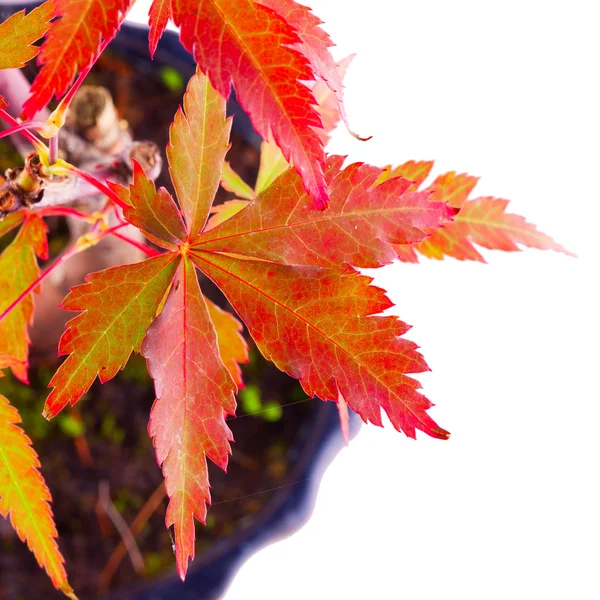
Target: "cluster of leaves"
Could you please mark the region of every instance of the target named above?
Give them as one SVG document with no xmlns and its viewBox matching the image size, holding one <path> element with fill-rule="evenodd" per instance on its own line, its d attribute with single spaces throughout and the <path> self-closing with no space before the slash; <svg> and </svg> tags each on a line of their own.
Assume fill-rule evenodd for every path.
<svg viewBox="0 0 600 600">
<path fill-rule="evenodd" d="M 380 315 L 393 303 L 357 269 L 380 267 L 397 259 L 415 263 L 418 256 L 483 261 L 475 245 L 507 251 L 519 250 L 518 245 L 565 250 L 520 217 L 506 213 L 507 201 L 489 197 L 468 199 L 477 179 L 449 172 L 421 190 L 433 163 L 411 161 L 396 168 L 344 163 L 344 157 L 325 155 L 327 136 L 339 118 L 346 122 L 342 100 L 343 65 L 336 65 L 329 51 L 331 42 L 310 10 L 291 0 L 154 0 L 150 13 L 150 50 L 153 54 L 169 19 L 180 27 L 182 42 L 199 64 L 171 126 L 167 156 L 177 201 L 153 183 L 136 163 L 131 185 L 95 182 L 122 211 L 124 221 L 138 228 L 161 250 L 140 263 L 115 267 L 90 275 L 64 299 L 63 307 L 80 313 L 68 323 L 58 353 L 67 356 L 52 379 L 44 413 L 48 419 L 79 400 L 97 377 L 104 383 L 124 367 L 133 351 L 142 353 L 155 383 L 156 395 L 149 426 L 170 498 L 165 523 L 174 530 L 177 567 L 182 579 L 194 554 L 194 518 L 204 522 L 210 497 L 206 458 L 225 469 L 233 440 L 225 419 L 236 412 L 235 394 L 242 383 L 240 364 L 248 359 L 240 321 L 208 300 L 200 289 L 197 272 L 207 275 L 223 292 L 266 358 L 300 382 L 308 395 L 339 403 L 343 422 L 348 406 L 367 422 L 381 425 L 381 408 L 397 429 L 414 438 L 417 429 L 442 440 L 450 436 L 426 412 L 432 405 L 412 375 L 429 369 L 414 343 L 403 337 L 409 327 L 396 317 Z M 85 73 L 119 28 L 132 0 L 51 0 L 30 13 L 17 13 L 0 26 L 0 68 L 19 68 L 39 52 L 34 42 L 46 35 L 38 60 L 41 67 L 22 115 L 30 118 L 48 102 L 67 93 L 78 71 Z M 0 395 L 0 513 L 10 516 L 17 533 L 26 541 L 59 590 L 73 598 L 56 540 L 48 491 L 39 472 L 39 462 L 21 428 L 17 410 Z M 0 236 L 20 226 L 17 236 L 0 256 L 0 368 L 10 368 L 21 381 L 27 381 L 28 327 L 33 317 L 33 295 L 42 280 L 36 260 L 47 256 L 45 213 L 21 209 L 0 222 Z M 225 116 L 225 101 L 232 85 L 257 130 L 264 138 L 258 182 L 253 190 L 225 163 L 231 123 Z M 221 205 L 212 206 L 219 183 L 238 197 Z M 89 235 L 79 249 L 95 242 Z"/>
</svg>

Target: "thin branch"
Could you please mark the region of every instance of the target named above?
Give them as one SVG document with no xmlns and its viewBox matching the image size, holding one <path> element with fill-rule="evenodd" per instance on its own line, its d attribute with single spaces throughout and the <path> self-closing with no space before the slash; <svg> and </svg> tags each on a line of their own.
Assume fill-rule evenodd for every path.
<svg viewBox="0 0 600 600">
<path fill-rule="evenodd" d="M 131 534 L 134 536 L 138 535 L 150 518 L 161 504 L 166 496 L 166 492 L 164 482 L 161 482 L 144 505 L 132 523 L 130 527 Z M 122 540 L 112 553 L 98 579 L 99 583 L 99 592 L 104 593 L 108 587 L 119 565 L 125 556 L 127 549 L 126 543 Z"/>
<path fill-rule="evenodd" d="M 133 535 L 122 516 L 114 505 L 110 497 L 109 486 L 107 480 L 101 480 L 98 486 L 99 502 L 106 513 L 119 533 L 125 545 L 135 571 L 139 574 L 144 571 L 144 561 Z"/>
<path fill-rule="evenodd" d="M 90 222 L 91 222 L 92 218 L 89 214 L 70 207 L 58 206 L 47 206 L 35 211 L 38 216 L 43 217 L 58 216 L 73 217 Z"/>
<path fill-rule="evenodd" d="M 78 77 L 67 93 L 62 99 L 56 109 L 53 111 L 48 120 L 50 123 L 54 123 L 59 129 L 64 125 L 66 114 L 75 95 L 80 88 L 89 73 L 112 39 L 107 37 L 102 43 L 92 62 L 84 69 L 80 73 Z"/>
</svg>

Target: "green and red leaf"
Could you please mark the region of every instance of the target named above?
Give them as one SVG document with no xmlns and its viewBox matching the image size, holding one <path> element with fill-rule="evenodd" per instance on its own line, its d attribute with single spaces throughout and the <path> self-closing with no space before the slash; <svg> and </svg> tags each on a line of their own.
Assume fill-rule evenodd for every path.
<svg viewBox="0 0 600 600">
<path fill-rule="evenodd" d="M 180 211 L 170 194 L 163 188 L 156 190 L 154 182 L 147 177 L 139 163 L 134 160 L 133 181 L 128 188 L 111 182 L 107 182 L 108 186 L 117 194 L 125 206 L 123 210 L 125 219 L 138 228 L 153 242 L 166 249 L 176 251 L 187 238 L 187 230 Z"/>
<path fill-rule="evenodd" d="M 54 0 L 48 0 L 28 13 L 24 10 L 11 15 L 7 20 L 0 24 L 0 69 L 21 68 L 30 60 L 38 55 L 40 48 L 32 44 L 43 37 L 51 26 L 51 21 L 54 15 Z"/>
<path fill-rule="evenodd" d="M 322 141 L 317 131 L 322 128 L 321 120 L 314 106 L 316 100 L 303 81 L 314 80 L 314 74 L 306 58 L 290 46 L 302 42 L 295 29 L 273 10 L 249 0 L 201 0 L 195 3 L 188 0 L 173 0 L 171 5 L 173 21 L 180 27 L 182 45 L 193 54 L 201 70 L 207 74 L 216 90 L 227 98 L 233 82 L 239 102 L 249 115 L 256 130 L 265 140 L 271 134 L 287 160 L 292 163 L 301 175 L 304 185 L 320 207 L 327 206 L 328 200 L 323 172 L 325 158 Z"/>
<path fill-rule="evenodd" d="M 142 351 L 148 362 L 149 372 L 154 379 L 157 399 L 151 411 L 149 433 L 153 438 L 158 461 L 163 470 L 167 493 L 170 499 L 166 515 L 166 526 L 174 528 L 175 550 L 178 573 L 184 580 L 189 559 L 194 557 L 195 518 L 205 523 L 207 505 L 210 501 L 207 465 L 207 457 L 222 468 L 226 469 L 232 435 L 225 421 L 225 414 L 234 415 L 236 406 L 234 394 L 237 390 L 229 372 L 220 357 L 217 335 L 206 304 L 200 290 L 194 266 L 189 260 L 184 259 L 179 269 L 163 310 L 148 330 Z"/>
<path fill-rule="evenodd" d="M 30 119 L 51 100 L 54 95 L 58 99 L 64 95 L 73 81 L 78 71 L 82 71 L 92 64 L 102 41 L 110 40 L 115 36 L 133 0 L 55 0 L 54 17 L 59 18 L 52 23 L 38 57 L 38 63 L 41 68 L 31 87 L 31 94 L 23 107 L 23 116 Z"/>
<path fill-rule="evenodd" d="M 254 190 L 247 184 L 243 180 L 233 169 L 228 161 L 224 161 L 222 166 L 221 181 L 221 185 L 225 190 L 235 194 L 242 199 L 251 200 L 254 198 L 255 194 Z"/>
<path fill-rule="evenodd" d="M 25 210 L 20 210 L 8 214 L 4 219 L 0 221 L 0 238 L 18 226 L 24 221 L 25 217 Z M 1 177 L 0 179 L 0 183 L 2 183 Z"/>
<path fill-rule="evenodd" d="M 226 366 L 238 388 L 243 388 L 242 374 L 240 365 L 249 362 L 248 348 L 247 344 L 242 334 L 243 328 L 242 324 L 230 313 L 222 309 L 208 299 L 204 298 L 206 303 L 211 320 L 215 328 L 217 334 L 219 350 L 222 362 Z"/>
<path fill-rule="evenodd" d="M 484 197 L 468 200 L 469 196 L 479 179 L 468 175 L 449 172 L 437 177 L 426 190 L 431 192 L 431 199 L 447 203 L 458 211 L 453 220 L 442 227 L 430 230 L 431 235 L 420 243 L 394 246 L 398 257 L 403 262 L 418 262 L 417 252 L 426 257 L 440 260 L 447 256 L 462 260 L 485 261 L 475 245 L 494 250 L 511 251 L 520 251 L 518 244 L 528 247 L 540 249 L 550 249 L 573 256 L 574 255 L 565 249 L 522 217 L 506 212 L 509 201 L 500 198 Z M 399 174 L 413 180 L 416 186 L 421 184 L 429 172 L 433 163 L 429 162 L 416 163 L 411 161 L 384 173 L 384 177 Z"/>
<path fill-rule="evenodd" d="M 279 147 L 270 139 L 262 142 L 261 146 L 259 170 L 255 187 L 255 194 L 258 194 L 266 189 L 284 172 L 291 167 L 283 155 Z"/>
<path fill-rule="evenodd" d="M 47 229 L 43 220 L 33 214 L 28 214 L 21 229 L 13 241 L 0 255 L 0 314 L 4 313 L 23 292 L 36 282 L 40 273 L 36 256 L 45 259 L 49 256 L 46 235 Z M 23 382 L 27 382 L 27 369 L 29 340 L 28 327 L 33 321 L 34 305 L 32 295 L 29 294 L 0 320 L 0 353 L 10 357 L 15 361 L 11 366 L 12 373 Z M 0 226 L 9 221 L 3 233 L 17 225 L 25 217 L 22 211 L 13 217 L 8 217 Z"/>
<path fill-rule="evenodd" d="M 102 383 L 115 376 L 124 367 L 133 351 L 139 352 L 146 330 L 154 319 L 172 280 L 180 260 L 178 254 L 169 253 L 135 264 L 116 267 L 88 276 L 85 284 L 73 288 L 62 304 L 64 309 L 83 312 L 67 323 L 67 328 L 59 343 L 59 354 L 70 354 L 56 372 L 49 384 L 53 389 L 46 400 L 44 415 L 48 418 L 53 417 L 68 404 L 74 405 L 89 388 L 98 375 Z"/>
<path fill-rule="evenodd" d="M 56 540 L 58 536 L 50 505 L 51 495 L 39 470 L 40 465 L 38 457 L 31 445 L 31 441 L 18 424 L 22 421 L 17 411 L 9 402 L 7 398 L 0 394 L 0 514 L 5 518 L 10 517 L 11 524 L 21 540 L 26 543 L 41 567 L 45 569 L 54 586 L 70 598 L 76 600 L 72 589 L 68 582 L 63 559 Z"/>
<path fill-rule="evenodd" d="M 184 111 L 179 108 L 170 129 L 170 137 L 167 153 L 170 173 L 188 229 L 190 241 L 195 239 L 202 230 L 207 221 L 214 198 L 219 185 L 222 165 L 229 146 L 229 136 L 231 125 L 231 119 L 225 117 L 226 107 L 224 97 L 215 90 L 206 76 L 198 73 L 191 78 L 184 96 Z"/>
<path fill-rule="evenodd" d="M 326 176 L 331 203 L 327 209 L 320 211 L 315 208 L 298 175 L 292 170 L 287 171 L 245 208 L 220 225 L 201 235 L 194 247 L 206 251 L 223 252 L 286 264 L 327 267 L 340 267 L 346 264 L 358 267 L 377 267 L 391 262 L 397 257 L 392 245 L 419 242 L 427 237 L 425 229 L 437 227 L 451 219 L 455 211 L 442 203 L 429 201 L 430 192 L 406 192 L 411 183 L 406 179 L 396 177 L 374 186 L 381 174 L 381 169 L 358 163 L 341 170 L 342 157 L 331 157 L 328 162 Z"/>
<path fill-rule="evenodd" d="M 513 251 L 520 251 L 518 244 L 531 248 L 555 250 L 571 256 L 575 256 L 553 240 L 550 236 L 538 231 L 535 225 L 528 223 L 524 217 L 506 212 L 509 201 L 504 199 L 489 197 L 481 197 L 464 203 L 454 222 L 448 226 L 432 233 L 431 237 L 417 246 L 417 250 L 423 255 L 429 258 L 438 259 L 448 256 L 461 260 L 472 260 L 486 262 L 473 244 L 492 250 Z"/>
<path fill-rule="evenodd" d="M 233 199 L 224 202 L 218 205 L 214 205 L 211 210 L 211 216 L 205 227 L 205 232 L 224 222 L 243 209 L 250 204 L 248 200 Z"/>
</svg>

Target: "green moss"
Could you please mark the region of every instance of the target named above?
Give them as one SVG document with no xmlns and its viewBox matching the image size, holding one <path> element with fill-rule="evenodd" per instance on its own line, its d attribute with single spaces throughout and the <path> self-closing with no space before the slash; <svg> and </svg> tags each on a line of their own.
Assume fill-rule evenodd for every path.
<svg viewBox="0 0 600 600">
<path fill-rule="evenodd" d="M 183 76 L 176 70 L 168 66 L 160 67 L 160 76 L 163 84 L 170 90 L 174 92 L 179 92 L 183 90 L 185 82 Z"/>
<path fill-rule="evenodd" d="M 81 421 L 72 415 L 68 413 L 61 413 L 57 419 L 58 424 L 63 433 L 69 437 L 77 437 L 82 435 L 86 432 L 85 424 Z"/>
<path fill-rule="evenodd" d="M 217 521 L 216 517 L 209 512 L 207 515 L 206 520 L 206 525 L 205 525 L 207 529 L 211 529 L 215 527 L 217 523 Z"/>
<path fill-rule="evenodd" d="M 110 438 L 116 427 L 116 419 L 113 413 L 106 413 L 105 414 L 102 420 L 101 427 L 101 435 L 106 438 Z"/>
<path fill-rule="evenodd" d="M 144 554 L 145 574 L 151 576 L 156 574 L 162 569 L 163 565 L 163 560 L 160 554 L 156 552 L 148 552 Z"/>
<path fill-rule="evenodd" d="M 266 421 L 272 422 L 276 422 L 280 420 L 282 416 L 282 408 L 279 402 L 271 401 L 265 404 L 263 409 L 262 416 Z"/>
<path fill-rule="evenodd" d="M 240 390 L 239 397 L 243 411 L 247 414 L 253 414 L 259 412 L 262 407 L 261 395 L 260 390 L 257 386 L 251 385 L 247 385 L 244 389 Z"/>
<path fill-rule="evenodd" d="M 260 417 L 269 422 L 275 422 L 280 420 L 282 416 L 282 407 L 278 400 L 273 399 L 263 402 L 261 396 L 261 390 L 255 385 L 250 384 L 240 391 L 239 396 L 242 409 L 246 414 L 251 415 L 255 414 Z"/>
</svg>

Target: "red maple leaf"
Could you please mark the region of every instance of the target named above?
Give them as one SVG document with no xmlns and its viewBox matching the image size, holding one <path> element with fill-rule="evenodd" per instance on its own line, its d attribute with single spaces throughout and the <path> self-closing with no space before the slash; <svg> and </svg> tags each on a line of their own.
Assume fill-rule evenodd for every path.
<svg viewBox="0 0 600 600">
<path fill-rule="evenodd" d="M 201 70 L 208 74 L 212 84 L 224 97 L 228 97 L 233 82 L 239 102 L 249 115 L 257 132 L 266 139 L 271 134 L 288 161 L 292 162 L 301 175 L 305 186 L 320 207 L 327 206 L 328 199 L 322 170 L 325 158 L 322 141 L 317 130 L 322 128 L 321 120 L 314 106 L 316 102 L 312 93 L 303 82 L 313 80 L 315 74 L 306 58 L 291 46 L 302 43 L 298 33 L 288 22 L 273 10 L 249 0 L 173 0 L 171 6 L 173 22 L 181 28 L 181 41 L 185 48 L 192 52 Z"/>
<path fill-rule="evenodd" d="M 41 68 L 31 87 L 31 93 L 23 108 L 23 117 L 31 118 L 55 96 L 59 98 L 65 94 L 78 72 L 90 66 L 95 59 L 101 43 L 113 39 L 133 0 L 55 0 L 54 16 L 60 18 L 52 23 L 38 57 L 38 63 Z"/>
<path fill-rule="evenodd" d="M 444 202 L 456 209 L 457 213 L 452 221 L 447 223 L 442 227 L 430 230 L 428 238 L 417 244 L 394 246 L 399 259 L 405 262 L 418 262 L 417 252 L 426 257 L 440 260 L 447 256 L 462 260 L 485 261 L 475 245 L 494 250 L 511 251 L 520 251 L 518 244 L 532 248 L 553 250 L 573 256 L 573 254 L 554 241 L 551 237 L 537 230 L 536 226 L 526 221 L 523 217 L 506 212 L 509 200 L 491 197 L 468 199 L 478 180 L 476 177 L 448 172 L 437 177 L 425 191 L 431 192 L 431 199 Z M 383 177 L 396 176 L 404 176 L 414 181 L 413 189 L 417 189 L 423 182 L 433 166 L 432 162 L 418 162 L 411 161 L 393 169 L 388 168 Z"/>
<path fill-rule="evenodd" d="M 247 360 L 247 347 L 240 335 L 241 323 L 202 297 L 196 274 L 197 267 L 217 283 L 246 324 L 262 353 L 279 367 L 300 380 L 307 393 L 337 402 L 341 398 L 366 421 L 380 424 L 382 407 L 396 426 L 413 438 L 417 428 L 441 439 L 449 435 L 426 414 L 431 404 L 419 391 L 419 383 L 409 375 L 428 369 L 415 344 L 401 337 L 409 328 L 395 317 L 378 315 L 392 305 L 386 295 L 349 266 L 381 266 L 394 258 L 394 244 L 425 239 L 424 228 L 437 227 L 455 212 L 444 204 L 430 201 L 430 192 L 410 192 L 411 181 L 397 176 L 376 184 L 385 171 L 358 163 L 342 169 L 343 158 L 333 157 L 328 162 L 324 179 L 332 202 L 324 212 L 317 209 L 295 170 L 288 170 L 237 214 L 209 231 L 204 228 L 220 181 L 230 122 L 225 117 L 225 100 L 200 73 L 191 79 L 183 104 L 170 130 L 169 165 L 181 210 L 165 189 L 157 189 L 136 164 L 131 186 L 110 185 L 125 207 L 124 216 L 167 252 L 138 264 L 114 268 L 90 276 L 87 283 L 72 290 L 63 307 L 83 312 L 68 323 L 59 351 L 71 353 L 52 380 L 44 414 L 51 416 L 79 399 L 97 375 L 104 382 L 122 368 L 133 350 L 143 352 L 155 381 L 157 399 L 151 413 L 150 430 L 165 478 L 168 495 L 167 526 L 173 526 L 178 569 L 182 579 L 194 550 L 194 518 L 204 520 L 210 498 L 206 459 L 226 468 L 231 436 L 224 419 L 235 410 L 234 393 L 241 382 L 239 363 Z"/>
<path fill-rule="evenodd" d="M 21 68 L 39 53 L 39 47 L 32 45 L 38 40 L 45 35 L 49 28 L 54 10 L 54 0 L 48 0 L 27 14 L 23 10 L 12 15 L 0 25 L 0 70 L 4 69 Z M 0 95 L 0 110 L 8 107 L 5 101 Z"/>
</svg>

